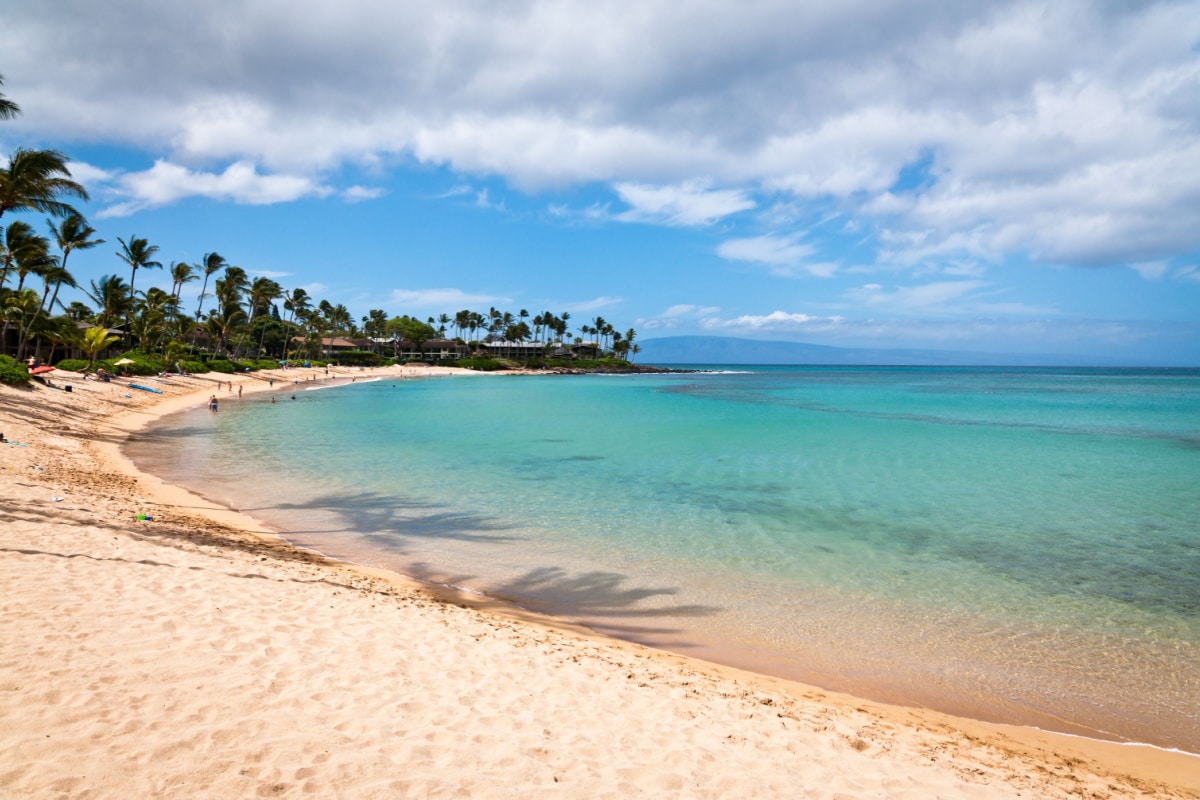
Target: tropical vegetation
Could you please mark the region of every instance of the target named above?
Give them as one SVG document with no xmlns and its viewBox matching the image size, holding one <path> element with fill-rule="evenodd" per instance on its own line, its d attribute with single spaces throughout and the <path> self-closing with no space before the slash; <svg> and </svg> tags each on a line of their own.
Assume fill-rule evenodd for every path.
<svg viewBox="0 0 1200 800">
<path fill-rule="evenodd" d="M 212 250 L 193 263 L 157 261 L 159 246 L 143 236 L 118 237 L 114 255 L 130 280 L 115 271 L 81 285 L 68 268 L 70 254 L 102 245 L 106 241 L 68 201 L 89 198 L 85 189 L 71 177 L 68 157 L 59 151 L 18 148 L 0 171 L 0 352 L 13 353 L 0 370 L 0 381 L 23 372 L 22 362 L 31 357 L 54 362 L 65 369 L 90 370 L 115 348 L 124 348 L 132 372 L 169 370 L 230 372 L 274 366 L 285 360 L 374 364 L 403 360 L 453 360 L 478 369 L 502 369 L 513 365 L 610 367 L 628 363 L 639 351 L 634 329 L 621 331 L 599 315 L 571 329 L 571 313 L 463 309 L 422 319 L 373 309 L 358 320 L 344 305 L 314 298 L 302 287 L 288 289 L 269 277 L 255 275 Z M 182 309 L 183 287 L 199 281 L 200 290 L 194 313 Z M 48 213 L 46 237 L 17 214 Z M 154 269 L 170 279 L 170 290 L 146 285 L 145 271 Z M 0 121 L 20 115 L 20 107 L 0 93 Z M 79 290 L 86 299 L 63 300 L 63 290 Z"/>
</svg>

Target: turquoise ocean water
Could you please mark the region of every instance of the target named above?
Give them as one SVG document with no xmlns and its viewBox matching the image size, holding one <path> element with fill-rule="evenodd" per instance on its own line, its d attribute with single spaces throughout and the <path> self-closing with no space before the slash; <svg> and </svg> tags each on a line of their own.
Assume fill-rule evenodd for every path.
<svg viewBox="0 0 1200 800">
<path fill-rule="evenodd" d="M 575 619 L 617 636 L 882 700 L 919 704 L 969 716 L 1200 750 L 1200 371 L 919 368 L 741 367 L 702 373 L 631 376 L 465 377 L 360 383 L 278 395 L 225 401 L 219 415 L 197 408 L 169 418 L 130 444 L 127 451 L 142 468 L 253 514 L 296 542 L 338 556 L 496 595 L 531 608 Z"/>
</svg>

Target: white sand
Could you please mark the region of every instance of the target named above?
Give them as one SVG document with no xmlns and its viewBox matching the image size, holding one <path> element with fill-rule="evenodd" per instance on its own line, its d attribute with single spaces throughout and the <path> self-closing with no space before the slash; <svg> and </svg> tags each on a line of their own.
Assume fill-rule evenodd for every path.
<svg viewBox="0 0 1200 800">
<path fill-rule="evenodd" d="M 163 396 L 74 379 L 75 392 L 0 387 L 0 432 L 27 447 L 0 446 L 0 797 L 694 797 L 717 798 L 1200 797 L 1200 758 L 962 720 L 922 710 L 889 707 L 601 638 L 479 598 L 460 598 L 396 576 L 333 563 L 283 544 L 248 519 L 134 471 L 115 449 L 128 431 L 173 408 L 201 403 L 213 392 L 216 376 L 153 383 Z M 250 391 L 266 390 L 262 373 L 234 378 Z M 288 391 L 297 371 L 279 374 L 276 388 Z"/>
</svg>

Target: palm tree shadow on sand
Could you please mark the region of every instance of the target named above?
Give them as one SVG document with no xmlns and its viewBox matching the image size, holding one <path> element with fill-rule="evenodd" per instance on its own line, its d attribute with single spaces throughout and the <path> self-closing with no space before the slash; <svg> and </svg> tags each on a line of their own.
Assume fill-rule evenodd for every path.
<svg viewBox="0 0 1200 800">
<path fill-rule="evenodd" d="M 720 607 L 696 604 L 669 604 L 660 601 L 678 594 L 679 589 L 672 587 L 642 587 L 630 585 L 629 576 L 610 571 L 592 571 L 572 573 L 558 566 L 533 567 L 519 576 L 486 587 L 487 595 L 501 602 L 541 613 L 578 618 L 594 629 L 615 637 L 650 643 L 682 633 L 679 627 L 653 623 L 681 617 L 695 618 L 715 615 L 721 612 Z M 429 582 L 461 587 L 476 584 L 476 577 L 465 573 L 449 576 L 423 563 L 406 566 L 406 572 L 413 577 Z M 672 646 L 685 647 L 690 643 L 672 639 Z"/>
<path fill-rule="evenodd" d="M 390 553 L 407 553 L 407 542 L 418 539 L 446 539 L 468 542 L 501 544 L 520 538 L 500 533 L 512 528 L 484 515 L 455 512 L 428 504 L 365 491 L 352 494 L 330 494 L 316 495 L 304 501 L 291 501 L 239 508 L 252 515 L 281 515 L 286 523 L 282 532 L 285 537 L 316 537 L 349 534 L 370 542 L 371 546 Z M 315 524 L 294 524 L 302 521 Z"/>
<path fill-rule="evenodd" d="M 719 613 L 719 607 L 693 604 L 671 604 L 660 602 L 679 593 L 677 587 L 632 586 L 628 575 L 605 571 L 571 572 L 557 565 L 534 566 L 519 576 L 493 584 L 469 573 L 449 574 L 426 562 L 403 563 L 402 572 L 425 582 L 456 586 L 482 586 L 490 598 L 543 613 L 577 616 L 613 635 L 634 639 L 678 634 L 678 628 L 650 624 L 640 625 L 628 621 L 708 616 Z M 285 525 L 281 534 L 304 545 L 310 541 L 321 551 L 339 558 L 337 549 L 317 544 L 322 540 L 333 544 L 339 536 L 349 536 L 375 550 L 402 559 L 413 551 L 416 540 L 448 540 L 476 545 L 502 545 L 529 538 L 510 534 L 514 527 L 489 516 L 448 511 L 440 507 L 371 492 L 351 494 L 322 494 L 300 502 L 285 502 L 240 509 L 252 514 L 279 515 L 286 519 L 318 522 L 304 527 Z"/>
</svg>

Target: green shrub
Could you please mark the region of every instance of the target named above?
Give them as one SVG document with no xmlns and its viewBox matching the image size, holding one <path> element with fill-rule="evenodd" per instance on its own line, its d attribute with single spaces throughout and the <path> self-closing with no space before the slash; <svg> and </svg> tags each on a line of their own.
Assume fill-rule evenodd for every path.
<svg viewBox="0 0 1200 800">
<path fill-rule="evenodd" d="M 87 360 L 79 359 L 62 359 L 55 365 L 56 369 L 67 371 L 79 372 L 83 372 L 86 368 L 88 364 Z"/>
<path fill-rule="evenodd" d="M 166 361 L 159 355 L 146 353 L 139 350 L 129 350 L 111 361 L 118 361 L 124 359 L 130 359 L 136 363 L 112 367 L 118 374 L 125 372 L 137 376 L 145 376 L 157 374 L 166 370 Z"/>
<path fill-rule="evenodd" d="M 232 362 L 239 373 L 252 372 L 259 369 L 257 362 L 252 360 L 237 360 Z"/>
<path fill-rule="evenodd" d="M 225 374 L 232 374 L 236 371 L 236 367 L 233 362 L 225 359 L 210 359 L 207 363 L 207 370 L 213 372 Z"/>
<path fill-rule="evenodd" d="M 0 383 L 13 386 L 22 385 L 29 382 L 31 378 L 24 364 L 17 363 L 15 359 L 10 356 L 4 355 L 0 355 Z"/>
<path fill-rule="evenodd" d="M 457 360 L 456 366 L 481 371 L 495 371 L 507 368 L 500 361 L 490 358 L 466 358 Z"/>
<path fill-rule="evenodd" d="M 181 367 L 183 371 L 192 374 L 201 374 L 209 371 L 208 366 L 201 361 L 182 360 L 178 362 L 179 367 Z"/>
<path fill-rule="evenodd" d="M 378 354 L 373 352 L 360 350 L 358 351 L 345 351 L 337 354 L 337 360 L 341 365 L 356 366 L 378 366 L 382 360 Z"/>
</svg>

